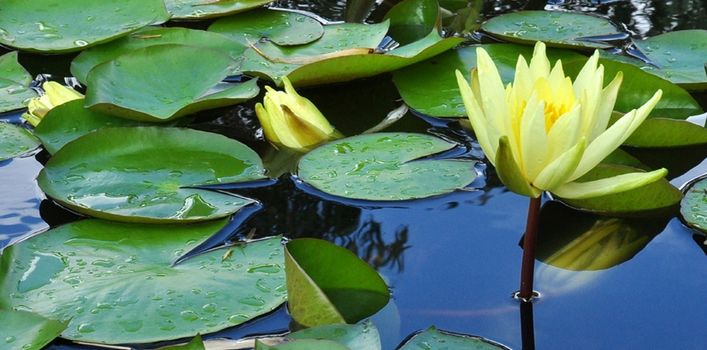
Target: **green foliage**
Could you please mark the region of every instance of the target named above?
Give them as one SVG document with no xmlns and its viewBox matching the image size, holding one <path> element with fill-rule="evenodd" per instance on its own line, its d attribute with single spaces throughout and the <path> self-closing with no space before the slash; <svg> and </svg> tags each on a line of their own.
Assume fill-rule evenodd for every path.
<svg viewBox="0 0 707 350">
<path fill-rule="evenodd" d="M 707 213 L 707 176 L 703 176 L 694 180 L 685 191 L 685 196 L 680 204 L 680 212 L 684 220 L 688 225 L 704 232 L 707 232 L 707 216 L 704 214 Z"/>
<path fill-rule="evenodd" d="M 18 109 L 26 107 L 29 99 L 38 96 L 31 88 L 30 90 L 29 85 L 32 79 L 30 75 L 19 63 L 17 59 L 18 53 L 13 51 L 0 56 L 0 113 Z"/>
<path fill-rule="evenodd" d="M 0 319 L 2 319 L 3 325 L 0 335 L 3 343 L 3 349 L 8 350 L 39 350 L 56 338 L 66 329 L 67 323 L 53 320 L 25 311 L 6 310 L 0 309 Z"/>
<path fill-rule="evenodd" d="M 431 327 L 418 333 L 403 344 L 397 350 L 414 350 L 418 349 L 435 350 L 509 350 L 509 348 L 497 343 L 478 337 L 452 333 L 439 330 L 434 327 Z"/>
<path fill-rule="evenodd" d="M 261 7 L 269 3 L 273 2 L 273 0 L 231 0 L 227 1 L 221 0 L 164 0 L 167 9 L 171 15 L 173 20 L 190 20 L 211 18 L 229 15 Z"/>
<path fill-rule="evenodd" d="M 38 139 L 27 130 L 19 126 L 4 122 L 0 122 L 0 161 L 1 161 L 23 155 L 37 148 L 40 144 Z"/>
</svg>

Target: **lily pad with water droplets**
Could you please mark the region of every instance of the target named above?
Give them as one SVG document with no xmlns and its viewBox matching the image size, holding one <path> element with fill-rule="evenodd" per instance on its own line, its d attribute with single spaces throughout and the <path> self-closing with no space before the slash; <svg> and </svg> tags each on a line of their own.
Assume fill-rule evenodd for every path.
<svg viewBox="0 0 707 350">
<path fill-rule="evenodd" d="M 38 183 L 46 194 L 63 205 L 82 213 L 96 217 L 119 221 L 142 222 L 189 222 L 207 220 L 228 216 L 251 203 L 251 199 L 225 193 L 189 188 L 188 186 L 249 181 L 264 178 L 264 170 L 260 159 L 254 151 L 241 143 L 217 134 L 187 129 L 159 127 L 123 127 L 119 128 L 104 128 L 88 134 L 64 146 L 52 157 L 38 176 Z"/>
<path fill-rule="evenodd" d="M 684 221 L 690 226 L 707 233 L 707 176 L 702 176 L 689 185 L 685 191 L 685 195 L 680 204 L 681 207 L 680 212 Z"/>
<path fill-rule="evenodd" d="M 374 314 L 388 303 L 390 294 L 385 283 L 374 269 L 355 255 L 351 251 L 324 240 L 304 238 L 288 242 L 285 249 L 285 266 L 287 278 L 288 308 L 293 319 L 303 326 L 310 327 L 333 324 L 355 323 Z"/>
<path fill-rule="evenodd" d="M 683 30 L 666 33 L 643 40 L 638 40 L 634 42 L 650 61 L 658 67 L 642 65 L 642 69 L 662 77 L 689 90 L 703 90 L 707 88 L 707 75 L 704 68 L 705 60 L 704 55 L 707 50 L 707 30 Z"/>
<path fill-rule="evenodd" d="M 480 337 L 454 333 L 436 329 L 435 327 L 431 327 L 423 331 L 416 334 L 404 343 L 399 346 L 397 350 L 415 350 L 419 349 L 434 350 L 510 350 L 510 348 L 500 344 Z"/>
<path fill-rule="evenodd" d="M 17 59 L 18 55 L 17 52 L 11 52 L 0 56 L 0 113 L 19 109 L 27 106 L 29 99 L 37 96 L 36 92 L 29 87 L 32 80 L 31 76 L 19 63 Z"/>
<path fill-rule="evenodd" d="M 172 17 L 171 19 L 176 20 L 184 19 L 189 20 L 210 18 L 224 16 L 250 10 L 265 5 L 275 0 L 164 0 L 168 10 Z"/>
<path fill-rule="evenodd" d="M 56 338 L 66 329 L 67 323 L 53 320 L 25 311 L 20 311 L 4 310 L 0 309 L 0 318 L 3 322 L 2 331 L 0 331 L 0 341 L 4 350 L 39 350 Z"/>
<path fill-rule="evenodd" d="M 62 0 L 3 0 L 0 12 L 0 44 L 28 51 L 52 53 L 61 53 L 81 50 L 90 46 L 109 41 L 148 25 L 163 23 L 169 19 L 169 15 L 162 0 L 122 0 L 118 2 L 107 1 L 79 0 L 66 1 Z"/>
<path fill-rule="evenodd" d="M 226 53 L 233 59 L 240 57 L 247 46 L 234 42 L 228 38 L 217 33 L 177 27 L 147 27 L 116 40 L 90 48 L 78 55 L 71 63 L 71 73 L 80 81 L 86 83 L 88 74 L 90 70 L 102 63 L 115 59 L 121 55 L 141 48 L 158 45 L 173 44 L 186 45 L 218 50 Z"/>
<path fill-rule="evenodd" d="M 455 145 L 439 138 L 428 135 L 409 133 L 377 133 L 351 137 L 328 143 L 308 153 L 299 160 L 298 174 L 304 182 L 328 194 L 346 198 L 380 201 L 394 201 L 414 199 L 449 193 L 467 186 L 476 178 L 477 174 L 474 168 L 475 161 L 451 159 L 420 159 L 434 154 L 452 149 Z"/>
<path fill-rule="evenodd" d="M 319 21 L 312 17 L 299 13 L 287 11 L 262 9 L 220 19 L 212 24 L 207 30 L 228 36 L 233 40 L 247 46 L 262 40 L 271 41 L 277 45 L 284 46 L 293 46 L 306 44 L 320 39 L 324 33 L 324 27 Z"/>
<path fill-rule="evenodd" d="M 39 140 L 27 130 L 19 126 L 4 122 L 0 122 L 0 161 L 1 161 L 23 155 L 36 149 L 40 144 Z"/>
<path fill-rule="evenodd" d="M 507 41 L 533 45 L 537 41 L 542 41 L 550 46 L 576 48 L 610 48 L 609 44 L 579 39 L 583 37 L 602 36 L 614 34 L 618 32 L 617 28 L 607 20 L 602 18 L 578 13 L 547 11 L 519 11 L 494 17 L 482 24 L 481 29 L 495 36 Z"/>
<path fill-rule="evenodd" d="M 99 220 L 84 220 L 62 226 L 7 248 L 0 259 L 0 270 L 4 272 L 0 280 L 0 307 L 25 309 L 43 316 L 69 322 L 68 328 L 61 334 L 63 338 L 98 343 L 145 343 L 193 336 L 208 333 L 239 324 L 275 309 L 286 300 L 283 252 L 279 237 L 272 238 L 208 252 L 172 267 L 172 261 L 224 227 L 225 220 L 189 225 L 146 225 L 119 223 Z M 223 254 L 230 248 L 233 254 Z"/>
<path fill-rule="evenodd" d="M 381 345 L 380 334 L 371 321 L 366 321 L 358 324 L 336 324 L 326 325 L 303 329 L 286 335 L 281 343 L 275 344 L 260 342 L 256 343 L 256 350 L 262 349 L 283 350 L 289 349 L 316 350 L 331 350 L 335 349 L 358 350 L 381 350 Z"/>
<path fill-rule="evenodd" d="M 191 46 L 170 44 L 146 47 L 124 54 L 113 60 L 100 64 L 90 71 L 87 78 L 88 86 L 86 97 L 86 106 L 94 110 L 126 118 L 145 121 L 166 121 L 199 111 L 236 104 L 257 96 L 259 89 L 254 79 L 243 83 L 225 83 L 221 81 L 235 69 L 235 61 L 223 51 Z"/>
</svg>

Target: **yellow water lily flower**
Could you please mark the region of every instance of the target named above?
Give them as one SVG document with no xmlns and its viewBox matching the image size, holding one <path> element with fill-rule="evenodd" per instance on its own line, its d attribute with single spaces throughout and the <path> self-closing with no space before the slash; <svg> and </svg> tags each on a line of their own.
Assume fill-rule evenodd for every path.
<svg viewBox="0 0 707 350">
<path fill-rule="evenodd" d="M 517 62 L 514 82 L 504 87 L 495 64 L 483 48 L 477 48 L 477 67 L 471 71 L 471 86 L 458 70 L 457 79 L 466 110 L 477 138 L 488 159 L 496 168 L 499 178 L 513 192 L 536 198 L 545 190 L 565 198 L 578 199 L 594 197 L 633 189 L 660 179 L 668 173 L 665 169 L 644 173 L 631 173 L 588 182 L 575 181 L 593 168 L 623 143 L 646 118 L 660 99 L 662 91 L 658 90 L 649 101 L 639 108 L 627 113 L 612 125 L 608 126 L 622 78 L 621 72 L 605 87 L 603 87 L 604 67 L 598 64 L 599 55 L 598 51 L 591 56 L 581 70 L 574 82 L 565 75 L 560 60 L 551 68 L 543 42 L 537 42 L 530 64 L 520 55 Z"/>
<path fill-rule="evenodd" d="M 28 102 L 28 111 L 21 116 L 35 127 L 39 124 L 44 116 L 53 108 L 57 106 L 73 100 L 84 98 L 85 96 L 71 88 L 52 81 L 43 83 L 42 88 L 45 92 L 45 94 L 39 97 L 33 98 Z"/>
<path fill-rule="evenodd" d="M 336 131 L 312 102 L 297 93 L 286 76 L 283 80 L 285 91 L 277 91 L 266 85 L 267 92 L 264 97 L 263 103 L 256 104 L 255 109 L 258 118 L 262 126 L 266 138 L 275 145 L 295 149 L 305 149 L 328 140 L 341 137 L 341 134 Z"/>
</svg>

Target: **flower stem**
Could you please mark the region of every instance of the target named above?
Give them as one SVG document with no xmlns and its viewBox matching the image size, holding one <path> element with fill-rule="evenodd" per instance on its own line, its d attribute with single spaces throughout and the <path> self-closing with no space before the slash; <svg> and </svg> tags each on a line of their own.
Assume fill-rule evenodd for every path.
<svg viewBox="0 0 707 350">
<path fill-rule="evenodd" d="M 523 241 L 523 250 L 521 271 L 520 290 L 518 297 L 523 301 L 530 301 L 533 296 L 533 282 L 535 255 L 536 240 L 541 202 L 541 197 L 531 198 L 529 204 L 526 228 Z"/>
</svg>

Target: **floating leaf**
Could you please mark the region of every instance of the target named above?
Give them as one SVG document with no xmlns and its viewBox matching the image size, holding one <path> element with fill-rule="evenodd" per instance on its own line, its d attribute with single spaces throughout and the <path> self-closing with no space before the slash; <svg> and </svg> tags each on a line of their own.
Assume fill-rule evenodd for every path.
<svg viewBox="0 0 707 350">
<path fill-rule="evenodd" d="M 452 149 L 454 145 L 441 139 L 429 135 L 408 133 L 378 133 L 356 136 L 328 143 L 306 154 L 299 162 L 298 173 L 303 181 L 326 193 L 346 198 L 383 201 L 392 200 L 404 200 L 427 197 L 451 192 L 469 185 L 476 177 L 473 161 L 448 159 L 440 160 L 421 158 Z"/>
<path fill-rule="evenodd" d="M 278 237 L 240 245 L 232 248 L 235 252 L 225 259 L 223 249 L 202 254 L 175 266 L 171 265 L 173 260 L 219 230 L 226 222 L 220 221 L 190 225 L 145 225 L 118 223 L 98 220 L 84 220 L 62 226 L 7 248 L 0 259 L 0 270 L 4 272 L 0 284 L 0 306 L 26 309 L 44 316 L 70 322 L 62 336 L 68 339 L 99 343 L 143 343 L 174 339 L 212 332 L 241 323 L 273 310 L 285 301 L 283 250 Z"/>
<path fill-rule="evenodd" d="M 118 117 L 90 110 L 84 107 L 84 100 L 80 99 L 65 103 L 50 110 L 39 125 L 35 128 L 34 133 L 41 141 L 47 151 L 51 154 L 55 153 L 66 144 L 88 133 L 104 127 L 133 126 L 145 125 L 146 123 Z"/>
<path fill-rule="evenodd" d="M 680 212 L 683 219 L 688 225 L 707 233 L 707 176 L 702 176 L 690 184 L 685 191 L 685 195 L 680 204 L 681 207 Z"/>
<path fill-rule="evenodd" d="M 324 33 L 324 29 L 321 23 L 312 17 L 294 12 L 263 9 L 221 19 L 213 23 L 208 30 L 212 32 L 220 33 L 229 37 L 233 40 L 247 46 L 254 44 L 263 39 L 271 41 L 277 45 L 286 46 L 301 45 L 313 42 L 321 38 Z"/>
<path fill-rule="evenodd" d="M 57 0 L 5 0 L 2 4 L 2 16 L 0 16 L 0 44 L 28 51 L 58 53 L 77 51 L 93 45 L 109 41 L 148 25 L 162 23 L 170 18 L 162 0 L 124 0 L 119 2 L 84 0 L 69 1 Z"/>
<path fill-rule="evenodd" d="M 46 318 L 26 311 L 18 311 L 4 310 L 0 309 L 0 318 L 3 322 L 3 327 L 0 333 L 0 339 L 3 339 L 3 349 L 8 350 L 39 350 L 56 338 L 66 329 L 68 324 Z"/>
<path fill-rule="evenodd" d="M 40 144 L 39 140 L 35 137 L 27 130 L 19 126 L 4 122 L 0 122 L 0 161 L 20 156 L 36 149 Z"/>
<path fill-rule="evenodd" d="M 651 113 L 650 117 L 663 117 L 684 119 L 689 116 L 701 114 L 703 111 L 699 103 L 684 89 L 668 81 L 647 72 L 631 64 L 600 58 L 599 63 L 604 66 L 604 86 L 608 85 L 618 72 L 623 72 L 623 80 L 619 90 L 614 110 L 626 113 L 640 107 L 653 96 L 659 88 L 663 91 L 662 97 Z M 566 64 L 563 59 L 563 66 L 568 75 L 576 76 L 584 64 L 584 61 L 573 61 Z"/>
<path fill-rule="evenodd" d="M 705 60 L 704 53 L 707 49 L 707 30 L 683 30 L 666 33 L 643 40 L 638 40 L 634 42 L 650 61 L 659 67 L 643 65 L 641 68 L 688 89 L 695 90 L 702 90 L 707 88 L 707 75 L 704 69 Z"/>
<path fill-rule="evenodd" d="M 89 72 L 95 67 L 102 63 L 110 61 L 124 54 L 134 50 L 155 45 L 177 44 L 219 50 L 228 54 L 232 59 L 236 59 L 242 55 L 247 46 L 234 42 L 228 38 L 217 33 L 176 27 L 165 28 L 159 27 L 147 27 L 126 36 L 108 43 L 87 49 L 75 58 L 71 63 L 71 73 L 80 81 L 85 83 Z"/>
<path fill-rule="evenodd" d="M 319 326 L 298 331 L 285 336 L 282 343 L 276 344 L 271 344 L 265 345 L 264 341 L 255 349 L 271 349 L 275 350 L 290 349 L 316 350 L 314 349 L 330 350 L 336 348 L 355 350 L 381 350 L 381 342 L 379 333 L 376 327 L 369 320 L 362 323 L 353 325 L 345 324 L 335 324 Z"/>
<path fill-rule="evenodd" d="M 32 80 L 30 74 L 18 63 L 17 56 L 17 52 L 10 52 L 0 56 L 0 113 L 22 108 L 26 107 L 29 99 L 37 96 L 36 92 L 28 87 Z M 2 32 L 0 30 L 0 38 Z"/>
<path fill-rule="evenodd" d="M 220 82 L 234 70 L 232 59 L 224 52 L 205 48 L 180 45 L 158 45 L 135 50 L 120 56 L 113 60 L 99 65 L 90 71 L 87 79 L 89 87 L 86 96 L 86 106 L 94 110 L 131 119 L 147 121 L 165 121 L 203 110 L 240 103 L 256 96 L 259 91 L 255 80 L 234 84 Z"/>
<path fill-rule="evenodd" d="M 533 45 L 537 41 L 544 41 L 548 46 L 581 48 L 608 48 L 612 46 L 601 42 L 581 40 L 582 37 L 602 36 L 616 34 L 617 30 L 608 20 L 598 17 L 578 13 L 547 11 L 520 11 L 501 15 L 493 18 L 482 24 L 481 29 L 495 36 L 507 41 Z"/>
<path fill-rule="evenodd" d="M 273 2 L 273 0 L 164 0 L 167 9 L 172 16 L 172 20 L 187 19 L 203 19 L 224 16 L 257 8 L 269 3 Z"/>
<path fill-rule="evenodd" d="M 435 327 L 431 327 L 423 331 L 418 333 L 397 348 L 400 350 L 417 350 L 419 349 L 432 350 L 507 350 L 511 349 L 500 344 L 480 337 L 453 333 L 436 329 Z"/>
<path fill-rule="evenodd" d="M 390 20 L 390 29 L 388 34 L 399 43 L 403 45 L 408 44 L 423 38 L 434 29 L 436 29 L 439 13 L 439 5 L 437 0 L 405 0 L 398 3 L 386 13 L 385 18 Z"/>
<path fill-rule="evenodd" d="M 428 60 L 394 72 L 394 82 L 405 102 L 412 108 L 427 115 L 438 117 L 461 117 L 467 115 L 459 91 L 454 72 L 457 68 L 466 75 L 476 64 L 476 47 L 465 47 L 447 52 Z M 532 55 L 532 47 L 513 44 L 493 44 L 489 45 L 481 45 L 493 59 L 497 66 L 504 83 L 512 82 L 518 55 L 522 55 L 528 60 Z M 575 60 L 586 60 L 585 56 L 572 51 L 559 49 L 548 49 L 547 53 L 551 61 L 562 59 L 563 64 Z"/>
<path fill-rule="evenodd" d="M 687 121 L 667 118 L 649 118 L 643 122 L 629 138 L 624 143 L 624 145 L 635 147 L 655 148 L 695 146 L 707 144 L 707 128 Z"/>
<path fill-rule="evenodd" d="M 560 199 L 572 207 L 596 213 L 623 216 L 655 216 L 656 214 L 671 213 L 682 198 L 682 194 L 664 178 L 636 189 L 608 195 L 586 199 Z M 639 169 L 622 165 L 600 164 L 580 178 L 577 182 L 585 182 L 633 172 L 643 172 Z"/>
<path fill-rule="evenodd" d="M 159 348 L 158 350 L 205 350 L 205 348 L 204 344 L 200 335 L 198 335 L 192 339 L 189 343 L 180 345 L 176 345 L 164 347 Z"/>
<path fill-rule="evenodd" d="M 80 212 L 97 217 L 119 221 L 150 222 L 185 222 L 206 220 L 228 216 L 254 201 L 249 199 L 219 192 L 195 189 L 185 187 L 198 185 L 248 181 L 264 178 L 261 160 L 256 153 L 241 143 L 217 134 L 187 129 L 156 127 L 123 127 L 119 128 L 105 128 L 88 134 L 66 145 L 51 158 L 38 177 L 38 183 L 46 194 L 63 205 Z"/>
<path fill-rule="evenodd" d="M 323 240 L 315 239 L 298 239 L 288 242 L 285 249 L 285 266 L 287 278 L 288 307 L 292 316 L 298 323 L 307 327 L 339 323 L 354 323 L 373 314 L 386 305 L 390 296 L 387 286 L 375 270 L 348 250 Z"/>
<path fill-rule="evenodd" d="M 541 210 L 537 247 L 537 259 L 547 264 L 563 269 L 575 271 L 591 271 L 607 269 L 629 260 L 639 252 L 658 234 L 664 230 L 670 217 L 648 220 L 644 218 L 638 219 L 632 219 L 600 216 L 571 209 L 557 202 L 547 202 Z"/>
</svg>

